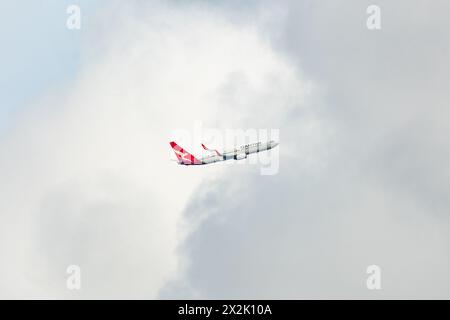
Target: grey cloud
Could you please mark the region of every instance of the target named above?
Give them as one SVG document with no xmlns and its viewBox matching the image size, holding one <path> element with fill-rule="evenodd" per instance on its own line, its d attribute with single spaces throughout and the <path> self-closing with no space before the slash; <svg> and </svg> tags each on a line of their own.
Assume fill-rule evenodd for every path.
<svg viewBox="0 0 450 320">
<path fill-rule="evenodd" d="M 179 250 L 183 257 L 182 275 L 173 281 L 159 294 L 163 297 L 171 297 L 182 287 L 181 297 L 226 298 L 448 298 L 450 294 L 450 278 L 447 271 L 450 265 L 448 230 L 450 226 L 447 191 L 449 186 L 448 168 L 449 158 L 447 103 L 450 98 L 447 88 L 449 43 L 444 40 L 448 37 L 449 23 L 445 16 L 450 8 L 445 1 L 432 2 L 379 1 L 382 12 L 382 30 L 367 31 L 365 9 L 373 2 L 349 1 L 330 2 L 293 1 L 280 4 L 288 14 L 284 16 L 272 15 L 273 19 L 286 18 L 268 25 L 279 29 L 271 31 L 272 45 L 288 57 L 302 77 L 313 80 L 318 86 L 309 101 L 295 104 L 281 124 L 280 150 L 289 146 L 289 152 L 281 151 L 279 175 L 264 178 L 252 172 L 234 174 L 202 186 L 186 210 L 186 219 L 196 226 Z M 383 274 L 383 289 L 378 292 L 368 291 L 365 285 L 367 265 L 380 264 Z M 319 125 L 309 134 L 301 129 L 312 123 Z M 198 225 L 192 211 L 204 217 Z M 235 190 L 232 194 L 220 192 L 229 189 Z"/>
<path fill-rule="evenodd" d="M 447 1 L 379 2 L 382 9 L 382 31 L 369 31 L 365 27 L 367 1 L 334 1 L 250 2 L 243 11 L 237 1 L 219 5 L 208 3 L 114 3 L 104 15 L 85 28 L 89 35 L 82 68 L 73 86 L 62 92 L 49 92 L 49 97 L 22 113 L 1 140 L 0 175 L 1 297 L 129 298 L 187 298 L 449 298 L 450 283 L 448 175 L 448 83 Z M 261 176 L 258 166 L 182 168 L 170 164 L 167 140 L 171 129 L 189 129 L 196 120 L 218 128 L 280 128 L 280 172 L 273 176 Z M 64 289 L 66 264 L 81 264 L 83 276 L 83 291 L 76 293 Z M 375 292 L 365 289 L 365 268 L 371 264 L 381 265 L 383 290 Z"/>
<path fill-rule="evenodd" d="M 233 112 L 227 112 L 222 122 L 217 113 L 226 107 L 227 96 L 240 88 L 225 89 L 237 73 L 246 82 L 245 90 L 238 91 L 240 97 L 255 114 L 265 110 L 278 120 L 285 114 L 267 106 L 290 110 L 289 101 L 297 99 L 302 90 L 302 82 L 279 55 L 272 50 L 252 23 L 238 24 L 227 19 L 220 10 L 198 4 L 155 2 L 116 2 L 107 5 L 102 14 L 83 26 L 82 65 L 70 86 L 65 88 L 51 88 L 37 101 L 19 113 L 0 141 L 0 296 L 7 298 L 155 298 L 166 282 L 176 276 L 180 253 L 175 250 L 192 228 L 181 220 L 183 210 L 199 184 L 222 175 L 225 169 L 221 166 L 207 166 L 200 168 L 185 168 L 170 161 L 171 152 L 168 143 L 177 129 L 190 129 L 197 120 L 224 128 L 234 119 Z M 82 274 L 82 288 L 79 292 L 66 290 L 66 271 L 68 264 L 80 265 Z M 243 173 L 245 166 L 231 166 L 226 172 Z M 200 141 L 193 141 L 189 147 L 200 146 Z M 251 124 L 257 127 L 264 122 L 262 117 L 257 124 Z M 259 172 L 258 167 L 251 167 L 250 171 Z"/>
</svg>

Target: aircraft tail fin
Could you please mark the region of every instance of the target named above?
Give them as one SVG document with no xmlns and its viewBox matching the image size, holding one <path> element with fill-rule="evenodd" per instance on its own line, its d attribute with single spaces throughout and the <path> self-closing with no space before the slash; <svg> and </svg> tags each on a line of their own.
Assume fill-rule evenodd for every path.
<svg viewBox="0 0 450 320">
<path fill-rule="evenodd" d="M 196 165 L 201 164 L 203 163 L 194 156 L 178 145 L 176 142 L 173 141 L 169 143 L 175 153 L 178 160 L 180 164 L 191 165 Z"/>
</svg>

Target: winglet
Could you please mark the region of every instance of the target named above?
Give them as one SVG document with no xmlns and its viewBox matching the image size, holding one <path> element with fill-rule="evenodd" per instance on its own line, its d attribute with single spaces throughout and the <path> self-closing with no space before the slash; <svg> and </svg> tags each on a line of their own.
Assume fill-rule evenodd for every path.
<svg viewBox="0 0 450 320">
<path fill-rule="evenodd" d="M 215 153 L 219 156 L 223 156 L 216 150 L 212 150 L 208 148 L 202 143 L 203 144 L 201 144 L 204 149 L 208 151 L 212 151 L 217 152 Z"/>
</svg>

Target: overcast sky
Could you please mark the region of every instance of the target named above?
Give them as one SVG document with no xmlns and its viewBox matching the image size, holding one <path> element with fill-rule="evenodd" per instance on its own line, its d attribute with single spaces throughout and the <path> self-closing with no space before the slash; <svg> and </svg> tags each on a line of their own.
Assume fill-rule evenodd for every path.
<svg viewBox="0 0 450 320">
<path fill-rule="evenodd" d="M 22 1 L 0 4 L 2 40 L 0 91 L 0 298 L 283 298 L 450 298 L 450 166 L 450 114 L 446 103 L 450 100 L 449 1 L 329 1 L 229 1 L 78 1 L 82 13 L 81 30 L 66 29 L 66 7 L 73 2 L 48 1 L 42 7 Z M 254 128 L 279 130 L 278 173 L 263 176 L 257 164 L 231 165 L 223 163 L 191 168 L 174 164 L 168 142 L 174 137 L 188 151 L 200 152 L 200 142 L 178 132 L 190 132 L 199 124 L 219 131 Z M 366 267 L 377 264 L 382 270 L 382 290 L 366 289 Z M 373 3 L 381 8 L 381 30 L 368 30 L 366 8 Z M 81 266 L 82 290 L 67 290 L 68 265 Z"/>
</svg>

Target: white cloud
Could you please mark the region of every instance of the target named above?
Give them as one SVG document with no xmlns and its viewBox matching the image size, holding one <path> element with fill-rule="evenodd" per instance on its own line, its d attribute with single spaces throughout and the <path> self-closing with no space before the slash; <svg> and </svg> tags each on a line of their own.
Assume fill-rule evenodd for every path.
<svg viewBox="0 0 450 320">
<path fill-rule="evenodd" d="M 224 128 L 241 115 L 254 116 L 251 127 L 271 126 L 270 118 L 279 119 L 301 94 L 301 82 L 282 57 L 273 51 L 253 25 L 231 23 L 220 15 L 205 7 L 189 5 L 164 5 L 156 3 L 142 7 L 116 2 L 98 21 L 82 26 L 89 39 L 85 44 L 84 63 L 75 82 L 70 87 L 48 92 L 41 100 L 19 114 L 0 143 L 0 278 L 1 296 L 7 298 L 154 298 L 169 278 L 178 272 L 179 256 L 177 250 L 186 232 L 182 226 L 182 213 L 200 183 L 222 173 L 221 167 L 189 168 L 177 166 L 169 160 L 171 153 L 168 143 L 172 130 L 183 128 L 190 129 L 196 120 Z M 78 264 L 82 271 L 82 291 L 76 292 L 66 290 L 66 266 Z M 237 76 L 243 86 L 233 86 Z M 240 167 L 232 170 L 238 175 Z"/>
<path fill-rule="evenodd" d="M 305 101 L 304 108 L 289 110 L 280 122 L 281 136 L 280 174 L 267 178 L 256 176 L 248 170 L 238 178 L 231 175 L 200 187 L 197 197 L 191 200 L 186 213 L 187 220 L 197 225 L 196 214 L 202 217 L 201 222 L 179 250 L 183 255 L 183 275 L 161 290 L 161 297 L 245 298 L 448 298 L 450 294 L 448 235 L 450 203 L 448 199 L 450 154 L 448 146 L 448 109 L 444 106 L 450 97 L 445 85 L 450 65 L 444 53 L 449 51 L 449 43 L 444 41 L 448 27 L 448 3 L 443 1 L 433 2 L 381 1 L 382 28 L 379 32 L 366 29 L 366 8 L 371 2 L 334 1 L 319 3 L 308 1 L 290 1 L 281 3 L 288 13 L 284 20 L 274 26 L 282 31 L 272 33 L 272 40 L 279 50 L 290 57 L 291 64 L 303 68 L 307 76 L 318 81 L 320 94 Z M 382 269 L 382 290 L 375 292 L 366 289 L 366 266 L 377 263 Z M 284 152 L 287 145 L 291 148 L 289 153 Z"/>
</svg>

